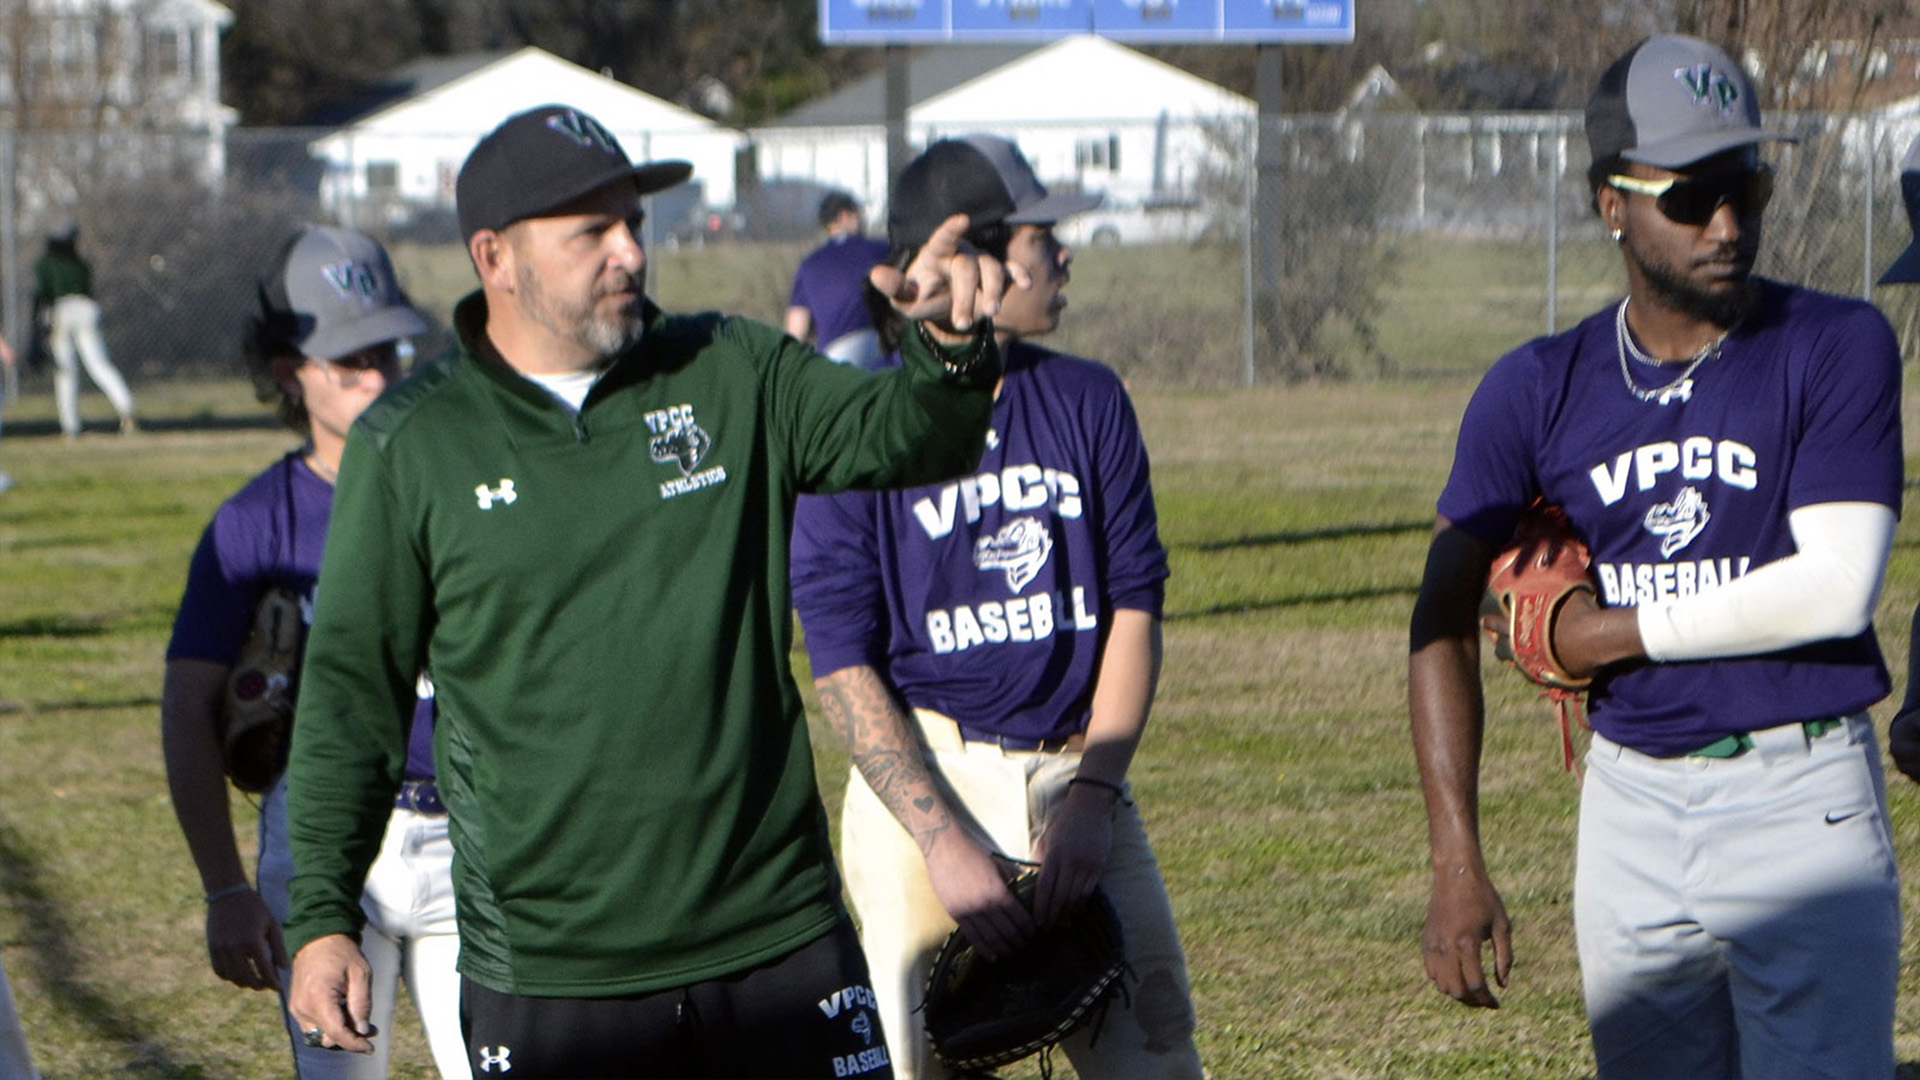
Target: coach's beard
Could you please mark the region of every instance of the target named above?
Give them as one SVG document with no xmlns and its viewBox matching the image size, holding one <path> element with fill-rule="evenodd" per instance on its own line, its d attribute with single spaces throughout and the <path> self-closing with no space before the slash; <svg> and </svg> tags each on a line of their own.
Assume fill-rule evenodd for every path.
<svg viewBox="0 0 1920 1080">
<path fill-rule="evenodd" d="M 1723 289 L 1712 291 L 1698 287 L 1668 266 L 1654 264 L 1629 247 L 1626 252 L 1639 268 L 1652 294 L 1651 299 L 1691 317 L 1724 329 L 1731 328 L 1745 318 L 1757 302 L 1760 291 L 1759 283 L 1747 272 Z"/>
</svg>

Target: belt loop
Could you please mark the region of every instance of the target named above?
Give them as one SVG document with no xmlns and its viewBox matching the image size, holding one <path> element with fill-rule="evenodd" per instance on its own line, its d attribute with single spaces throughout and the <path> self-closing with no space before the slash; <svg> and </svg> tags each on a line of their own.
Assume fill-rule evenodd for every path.
<svg viewBox="0 0 1920 1080">
<path fill-rule="evenodd" d="M 1803 723 L 1793 722 L 1749 732 L 1754 751 L 1766 765 L 1772 766 L 1793 757 L 1802 757 L 1807 754 L 1809 746 L 1808 731 Z"/>
<path fill-rule="evenodd" d="M 933 710 L 917 708 L 912 710 L 921 730 L 928 749 L 938 751 L 951 751 L 964 750 L 966 745 L 958 722 Z"/>
</svg>

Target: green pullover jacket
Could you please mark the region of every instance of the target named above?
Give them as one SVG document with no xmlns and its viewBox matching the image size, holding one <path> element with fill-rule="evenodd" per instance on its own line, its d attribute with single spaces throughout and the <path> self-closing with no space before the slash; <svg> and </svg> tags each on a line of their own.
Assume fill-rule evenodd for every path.
<svg viewBox="0 0 1920 1080">
<path fill-rule="evenodd" d="M 361 927 L 360 893 L 401 781 L 417 671 L 429 670 L 437 686 L 437 781 L 451 817 L 462 973 L 489 989 L 522 996 L 607 997 L 680 986 L 738 972 L 797 950 L 845 918 L 799 694 L 790 672 L 789 530 L 797 493 L 925 484 L 972 470 L 982 450 L 1000 364 L 990 339 L 981 365 L 956 377 L 911 333 L 900 369 L 873 375 L 833 363 L 769 326 L 714 314 L 668 317 L 648 304 L 644 338 L 602 376 L 577 417 L 505 364 L 485 339 L 485 298 L 473 294 L 454 311 L 460 346 L 395 386 L 356 421 L 344 455 L 302 675 L 289 776 L 288 821 L 295 866 L 287 947 Z"/>
</svg>

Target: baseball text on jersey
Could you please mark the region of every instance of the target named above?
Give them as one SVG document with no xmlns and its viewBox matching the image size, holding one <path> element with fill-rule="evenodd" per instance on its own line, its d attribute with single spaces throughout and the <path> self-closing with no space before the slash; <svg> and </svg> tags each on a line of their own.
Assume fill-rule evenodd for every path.
<svg viewBox="0 0 1920 1080">
<path fill-rule="evenodd" d="M 1098 629 L 1098 616 L 1087 610 L 1084 587 L 1075 586 L 1066 594 L 1039 593 L 1030 597 L 1014 597 L 1004 602 L 994 601 L 926 612 L 925 623 L 929 642 L 936 655 L 962 651 L 984 644 L 1028 643 L 1048 640 L 1057 630 L 1084 632 Z M 1056 607 L 1067 615 L 1064 624 L 1056 617 Z"/>
<path fill-rule="evenodd" d="M 1651 604 L 1700 593 L 1726 583 L 1746 573 L 1751 563 L 1750 557 L 1737 557 L 1666 563 L 1603 563 L 1596 566 L 1606 606 L 1610 607 Z"/>
<path fill-rule="evenodd" d="M 936 540 L 951 533 L 956 523 L 956 510 L 964 514 L 964 521 L 970 524 L 980 520 L 982 508 L 998 504 L 1015 513 L 1051 507 L 1061 518 L 1079 518 L 1083 511 L 1081 480 L 1071 473 L 1028 463 L 1007 466 L 996 472 L 986 472 L 950 483 L 914 503 L 913 513 L 929 537 Z"/>
</svg>

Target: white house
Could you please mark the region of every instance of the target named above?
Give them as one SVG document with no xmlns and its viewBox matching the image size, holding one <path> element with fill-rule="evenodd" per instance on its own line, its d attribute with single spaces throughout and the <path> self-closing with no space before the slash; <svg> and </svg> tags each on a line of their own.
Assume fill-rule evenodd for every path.
<svg viewBox="0 0 1920 1080">
<path fill-rule="evenodd" d="M 8 34 L 0 37 L 0 118 L 9 133 L 54 135 L 47 153 L 35 154 L 31 142 L 19 165 L 24 208 L 30 216 L 52 212 L 74 199 L 73 179 L 106 165 L 127 172 L 177 161 L 189 165 L 204 182 L 216 186 L 225 172 L 225 134 L 237 121 L 237 112 L 221 103 L 220 35 L 235 19 L 230 9 L 211 0 L 28 0 L 23 9 L 7 4 Z"/>
<path fill-rule="evenodd" d="M 735 157 L 744 140 L 739 132 L 535 47 L 527 47 L 502 57 L 489 59 L 442 81 L 422 80 L 412 94 L 348 123 L 310 144 L 309 151 L 327 165 L 320 193 L 322 201 L 342 222 L 368 224 L 371 213 L 397 224 L 424 210 L 452 211 L 457 172 L 477 140 L 511 114 L 547 103 L 575 105 L 608 126 L 634 160 L 676 158 L 691 161 L 704 204 L 724 207 L 733 205 Z"/>
<path fill-rule="evenodd" d="M 1115 208 L 1191 201 L 1205 162 L 1218 151 L 1209 143 L 1212 124 L 1250 124 L 1256 112 L 1254 101 L 1111 40 L 1082 34 L 1038 46 L 944 46 L 915 51 L 909 59 L 907 126 L 909 142 L 917 147 L 941 136 L 987 130 L 1016 140 L 1046 185 L 1104 193 Z M 886 200 L 884 72 L 750 131 L 762 181 L 808 182 L 852 191 L 878 220 Z"/>
</svg>

